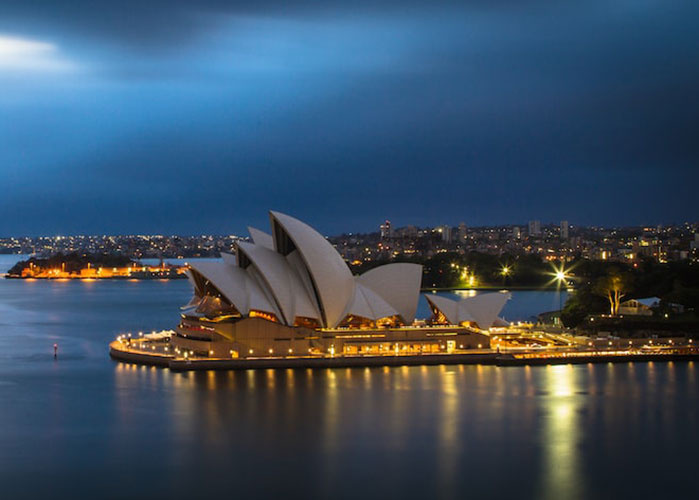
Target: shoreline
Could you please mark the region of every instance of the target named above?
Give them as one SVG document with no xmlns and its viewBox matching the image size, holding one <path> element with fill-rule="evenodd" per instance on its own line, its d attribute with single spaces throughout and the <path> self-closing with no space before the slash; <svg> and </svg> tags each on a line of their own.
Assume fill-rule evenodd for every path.
<svg viewBox="0 0 699 500">
<path fill-rule="evenodd" d="M 537 286 L 519 285 L 515 286 L 495 285 L 480 285 L 482 286 L 470 287 L 427 287 L 419 289 L 422 292 L 443 292 L 466 291 L 498 291 L 502 290 L 513 291 L 551 291 L 570 292 L 575 290 L 572 287 L 558 288 L 555 285 L 551 286 Z"/>
<path fill-rule="evenodd" d="M 109 344 L 109 355 L 114 361 L 167 368 L 174 371 L 226 370 L 271 369 L 309 369 L 396 366 L 473 365 L 508 366 L 534 366 L 568 364 L 598 364 L 603 363 L 688 361 L 699 360 L 699 348 L 679 348 L 647 352 L 631 351 L 569 351 L 545 353 L 537 352 L 505 353 L 489 350 L 478 350 L 478 352 L 463 352 L 413 355 L 341 356 L 330 357 L 324 356 L 274 357 L 224 359 L 216 358 L 183 358 L 168 354 L 152 353 L 142 350 L 131 349 L 117 341 Z"/>
<path fill-rule="evenodd" d="M 165 276 L 145 276 L 133 277 L 129 276 L 103 277 L 59 277 L 26 277 L 4 274 L 0 274 L 4 279 L 23 281 L 34 281 L 38 280 L 49 281 L 109 281 L 113 280 L 120 281 L 137 281 L 160 280 L 178 280 L 187 279 L 185 274 L 177 277 Z"/>
<path fill-rule="evenodd" d="M 518 285 L 509 286 L 503 285 L 481 285 L 474 287 L 424 287 L 420 288 L 420 293 L 439 292 L 478 291 L 499 291 L 503 290 L 514 291 L 565 291 L 570 293 L 573 289 L 569 287 L 566 289 L 558 289 L 555 285 L 540 287 L 542 286 Z M 186 279 L 186 275 L 183 274 L 175 277 L 163 276 L 144 277 L 144 276 L 135 277 L 129 276 L 109 276 L 95 277 L 66 276 L 60 277 L 40 276 L 25 277 L 17 275 L 11 275 L 5 272 L 0 274 L 0 278 L 24 281 L 40 280 L 51 281 L 102 280 L 173 280 Z"/>
<path fill-rule="evenodd" d="M 54 281 L 117 280 L 175 280 L 186 279 L 185 275 L 174 277 L 157 276 L 151 277 L 128 277 L 124 276 L 100 277 L 92 277 L 86 278 L 77 276 L 73 277 L 50 277 L 46 276 L 38 277 L 25 277 L 4 273 L 0 273 L 0 278 L 24 281 L 42 280 L 49 281 Z M 480 291 L 499 291 L 503 290 L 514 291 L 564 291 L 569 292 L 569 289 L 563 290 L 559 290 L 555 287 L 519 286 L 491 286 L 483 285 L 483 286 L 463 288 L 465 287 L 433 287 L 421 288 L 420 291 L 425 293 L 430 292 Z"/>
</svg>

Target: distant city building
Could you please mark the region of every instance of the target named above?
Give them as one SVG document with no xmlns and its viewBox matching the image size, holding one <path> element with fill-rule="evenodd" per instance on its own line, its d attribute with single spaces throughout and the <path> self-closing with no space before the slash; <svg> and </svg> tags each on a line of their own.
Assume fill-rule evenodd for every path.
<svg viewBox="0 0 699 500">
<path fill-rule="evenodd" d="M 398 229 L 395 232 L 396 235 L 402 238 L 418 238 L 418 231 L 417 226 L 409 225 Z"/>
<path fill-rule="evenodd" d="M 384 224 L 380 225 L 380 234 L 382 239 L 384 239 L 389 238 L 393 236 L 390 220 L 385 220 Z"/>
<path fill-rule="evenodd" d="M 560 223 L 560 235 L 561 239 L 566 240 L 568 240 L 569 236 L 569 225 L 568 221 L 564 220 L 563 219 Z"/>
<path fill-rule="evenodd" d="M 445 225 L 441 225 L 443 226 L 439 226 L 435 229 L 440 233 L 441 237 L 441 240 L 446 243 L 451 243 L 452 239 L 452 230 L 451 226 Z"/>
<path fill-rule="evenodd" d="M 604 250 L 606 260 L 628 262 L 646 258 L 661 261 L 671 261 L 688 259 L 699 262 L 699 222 L 664 227 L 658 234 L 655 226 L 644 226 L 609 228 L 599 227 L 569 226 L 568 239 L 564 239 L 565 233 L 565 220 L 561 225 L 538 227 L 535 220 L 531 224 L 532 240 L 525 238 L 528 226 L 515 225 L 468 227 L 462 222 L 456 227 L 443 226 L 418 228 L 412 225 L 396 228 L 388 221 L 378 230 L 367 233 L 348 233 L 331 238 L 338 251 L 354 266 L 374 261 L 392 260 L 405 256 L 412 258 L 428 258 L 438 252 L 455 251 L 472 251 L 500 255 L 504 252 L 536 254 L 549 261 L 583 258 L 595 260 L 601 259 Z M 0 254 L 27 254 L 39 257 L 49 257 L 56 254 L 85 253 L 123 255 L 135 260 L 169 258 L 218 258 L 221 254 L 233 252 L 239 237 L 229 233 L 228 235 L 75 235 L 23 237 L 0 236 Z"/>
<path fill-rule="evenodd" d="M 529 236 L 541 236 L 541 224 L 540 220 L 531 220 L 528 224 L 528 232 Z"/>
<path fill-rule="evenodd" d="M 467 227 L 465 223 L 461 222 L 458 227 L 458 238 L 460 242 L 464 242 L 466 240 L 467 236 Z"/>
</svg>

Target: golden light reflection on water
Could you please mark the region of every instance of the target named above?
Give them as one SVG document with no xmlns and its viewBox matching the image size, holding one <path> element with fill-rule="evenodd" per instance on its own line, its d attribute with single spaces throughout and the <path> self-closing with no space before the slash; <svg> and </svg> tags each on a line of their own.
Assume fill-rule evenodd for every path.
<svg viewBox="0 0 699 500">
<path fill-rule="evenodd" d="M 216 390 L 217 387 L 216 374 L 214 371 L 208 371 L 207 374 L 207 379 L 206 383 L 207 389 L 211 391 Z"/>
<path fill-rule="evenodd" d="M 401 453 L 407 448 L 411 433 L 411 425 L 413 420 L 410 416 L 410 406 L 411 400 L 410 395 L 412 388 L 410 373 L 412 369 L 406 366 L 401 367 L 393 367 L 386 376 L 390 383 L 391 391 L 387 396 L 390 397 L 389 413 L 392 424 L 388 429 L 388 433 L 387 445 L 393 453 Z"/>
<path fill-rule="evenodd" d="M 582 483 L 580 458 L 578 449 L 580 426 L 579 418 L 580 402 L 577 393 L 580 383 L 579 379 L 581 371 L 572 365 L 549 365 L 545 372 L 544 386 L 551 397 L 546 398 L 542 441 L 544 449 L 543 464 L 543 497 L 553 499 L 572 499 L 585 497 L 580 489 Z"/>
<path fill-rule="evenodd" d="M 293 391 L 295 387 L 295 372 L 294 370 L 289 368 L 285 370 L 286 380 L 286 388 L 289 390 L 287 391 L 293 393 Z"/>
<path fill-rule="evenodd" d="M 695 370 L 696 370 L 694 361 L 689 361 L 687 366 L 688 366 L 687 372 L 688 378 L 689 383 L 690 393 L 695 393 L 696 388 L 695 387 L 696 381 L 697 379 L 695 374 Z"/>
<path fill-rule="evenodd" d="M 275 376 L 276 371 L 273 369 L 267 369 L 266 371 L 265 369 L 266 386 L 268 390 L 273 391 L 275 388 L 276 383 Z"/>
<path fill-rule="evenodd" d="M 667 382 L 673 385 L 673 387 L 676 382 L 676 375 L 675 364 L 673 361 L 669 361 L 667 364 L 668 378 Z"/>
<path fill-rule="evenodd" d="M 365 367 L 363 373 L 363 378 L 364 390 L 370 390 L 372 386 L 372 380 L 371 371 L 369 367 Z"/>
<path fill-rule="evenodd" d="M 247 387 L 249 391 L 254 391 L 256 386 L 255 371 L 253 370 L 247 370 L 246 373 L 247 383 Z"/>
<path fill-rule="evenodd" d="M 644 430 L 653 429 L 659 439 L 672 439 L 680 407 L 673 406 L 677 388 L 694 396 L 699 385 L 696 362 L 646 364 L 561 365 L 542 367 L 438 366 L 411 367 L 180 373 L 125 364 L 115 364 L 116 400 L 121 434 L 142 426 L 152 408 L 158 407 L 157 428 L 166 428 L 168 458 L 176 466 L 187 462 L 187 454 L 177 451 L 183 447 L 229 459 L 251 444 L 271 456 L 287 449 L 315 459 L 315 483 L 328 497 L 346 477 L 361 452 L 377 470 L 397 463 L 393 478 L 407 470 L 416 475 L 412 464 L 422 461 L 420 469 L 443 497 L 458 497 L 464 488 L 508 475 L 514 484 L 507 492 L 521 491 L 524 498 L 584 498 L 594 487 L 590 450 L 603 459 L 604 467 L 619 462 L 637 437 L 644 438 Z M 617 429 L 611 439 L 594 439 L 609 429 Z M 660 410 L 643 413 L 649 402 L 655 402 Z M 109 446 L 118 451 L 121 445 L 116 438 Z M 146 398 L 134 398 L 134 394 L 146 392 Z M 476 468 L 480 474 L 468 476 Z"/>
<path fill-rule="evenodd" d="M 321 469 L 317 477 L 322 486 L 322 490 L 329 494 L 333 489 L 338 479 L 339 470 L 337 457 L 341 446 L 339 433 L 342 419 L 339 414 L 341 410 L 338 393 L 338 377 L 336 371 L 331 369 L 321 371 L 311 371 L 309 377 L 317 379 L 318 385 L 323 387 L 322 417 L 320 419 L 320 445 L 322 449 L 324 458 Z"/>
<path fill-rule="evenodd" d="M 337 448 L 338 442 L 339 421 L 340 421 L 339 411 L 338 386 L 337 374 L 335 370 L 329 369 L 324 371 L 326 379 L 323 418 L 322 426 L 323 436 L 323 446 L 327 452 L 333 452 Z"/>
<path fill-rule="evenodd" d="M 441 403 L 438 436 L 438 446 L 439 450 L 438 457 L 439 473 L 440 479 L 439 484 L 444 488 L 452 487 L 457 483 L 456 478 L 459 452 L 462 446 L 459 431 L 460 416 L 459 399 L 460 399 L 456 368 L 451 367 L 450 369 L 442 369 L 440 382 L 441 395 Z M 454 492 L 442 491 L 445 495 Z"/>
</svg>

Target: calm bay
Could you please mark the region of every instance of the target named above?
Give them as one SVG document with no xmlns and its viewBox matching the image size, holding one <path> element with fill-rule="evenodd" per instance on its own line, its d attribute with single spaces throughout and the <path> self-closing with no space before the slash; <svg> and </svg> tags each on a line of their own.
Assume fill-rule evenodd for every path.
<svg viewBox="0 0 699 500">
<path fill-rule="evenodd" d="M 638 363 L 537 367 L 457 366 L 182 373 L 112 362 L 107 355 L 107 342 L 120 333 L 172 328 L 178 320 L 179 308 L 192 294 L 187 280 L 71 282 L 0 280 L 0 482 L 4 498 L 65 498 L 93 496 L 97 498 L 196 498 L 199 491 L 236 497 L 269 496 L 359 498 L 464 498 L 468 496 L 539 498 L 670 498 L 692 490 L 698 440 L 699 370 L 695 363 Z M 507 320 L 525 320 L 536 313 L 557 308 L 559 295 L 548 291 L 517 292 L 504 311 Z M 0 270 L 4 271 L 10 257 L 2 256 Z M 58 360 L 53 359 L 53 343 L 59 346 Z M 427 316 L 426 304 L 421 303 L 419 316 Z"/>
</svg>

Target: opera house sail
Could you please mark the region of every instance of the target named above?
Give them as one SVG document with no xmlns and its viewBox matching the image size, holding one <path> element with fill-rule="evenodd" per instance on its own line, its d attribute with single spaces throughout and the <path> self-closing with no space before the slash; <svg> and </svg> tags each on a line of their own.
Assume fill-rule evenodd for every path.
<svg viewBox="0 0 699 500">
<path fill-rule="evenodd" d="M 455 301 L 433 294 L 425 295 L 433 314 L 428 320 L 416 320 L 422 277 L 422 266 L 414 263 L 389 263 L 355 276 L 342 257 L 324 236 L 305 223 L 293 217 L 274 211 L 270 215 L 270 233 L 249 227 L 250 241 L 237 241 L 232 254 L 223 254 L 220 260 L 193 262 L 187 272 L 195 293 L 189 303 L 183 307 L 180 322 L 160 354 L 170 358 L 242 359 L 307 357 L 378 356 L 444 354 L 470 349 L 487 348 L 489 343 L 488 329 L 506 324 L 498 316 L 510 294 L 491 293 Z"/>
</svg>

